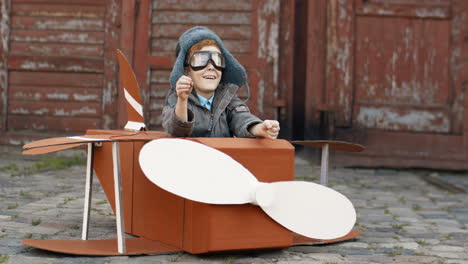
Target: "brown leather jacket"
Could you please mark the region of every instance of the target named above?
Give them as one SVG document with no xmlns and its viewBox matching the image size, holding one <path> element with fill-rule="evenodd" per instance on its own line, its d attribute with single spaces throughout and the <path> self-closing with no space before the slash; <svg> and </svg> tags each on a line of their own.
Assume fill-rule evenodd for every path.
<svg viewBox="0 0 468 264">
<path fill-rule="evenodd" d="M 166 105 L 163 110 L 163 126 L 167 134 L 171 136 L 178 137 L 254 137 L 248 130 L 249 126 L 262 122 L 262 120 L 250 113 L 250 111 L 243 101 L 235 95 L 239 87 L 233 84 L 220 84 L 216 90 L 212 108 L 212 112 L 201 105 L 197 97 L 193 92 L 189 95 L 188 102 L 188 121 L 184 121 L 178 118 L 175 113 L 175 107 L 177 100 L 177 95 L 175 89 L 170 89 L 166 97 Z"/>
</svg>

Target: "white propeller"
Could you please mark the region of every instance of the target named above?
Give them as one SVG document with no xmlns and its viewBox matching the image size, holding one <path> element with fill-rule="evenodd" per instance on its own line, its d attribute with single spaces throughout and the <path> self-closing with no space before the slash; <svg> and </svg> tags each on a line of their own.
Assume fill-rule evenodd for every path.
<svg viewBox="0 0 468 264">
<path fill-rule="evenodd" d="M 205 145 L 188 140 L 167 138 L 154 140 L 144 145 L 140 152 L 139 161 L 142 169 L 147 178 L 155 184 L 169 192 L 190 200 L 212 204 L 240 204 L 251 203 L 259 206 L 273 219 L 286 228 L 301 235 L 317 239 L 332 239 L 344 236 L 350 232 L 356 221 L 356 213 L 352 204 L 345 196 L 329 188 L 315 183 L 299 181 L 293 181 L 266 183 L 260 182 L 242 165 L 224 153 Z"/>
</svg>

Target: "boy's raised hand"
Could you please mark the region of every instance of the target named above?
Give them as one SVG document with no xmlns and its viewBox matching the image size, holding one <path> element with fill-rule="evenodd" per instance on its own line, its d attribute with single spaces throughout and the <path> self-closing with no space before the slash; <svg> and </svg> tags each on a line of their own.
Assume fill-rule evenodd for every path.
<svg viewBox="0 0 468 264">
<path fill-rule="evenodd" d="M 182 75 L 176 83 L 176 91 L 178 98 L 184 101 L 186 101 L 191 92 L 193 88 L 193 83 L 192 79 L 188 76 L 184 75 Z"/>
</svg>

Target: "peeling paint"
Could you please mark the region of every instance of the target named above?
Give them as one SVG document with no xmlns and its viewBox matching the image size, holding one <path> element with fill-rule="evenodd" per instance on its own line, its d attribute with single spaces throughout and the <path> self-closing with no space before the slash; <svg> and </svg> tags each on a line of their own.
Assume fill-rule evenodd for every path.
<svg viewBox="0 0 468 264">
<path fill-rule="evenodd" d="M 12 109 L 11 112 L 13 114 L 30 114 L 30 111 L 24 108 L 15 108 L 17 109 Z"/>
<path fill-rule="evenodd" d="M 72 19 L 74 20 L 62 21 L 54 21 L 50 20 L 46 21 L 36 21 L 35 26 L 38 29 L 46 30 L 49 29 L 67 29 L 76 30 L 94 28 L 95 30 L 98 29 L 103 28 L 104 24 L 102 20 L 90 20 L 76 19 Z"/>
<path fill-rule="evenodd" d="M 357 123 L 368 128 L 375 128 L 401 131 L 430 132 L 441 132 L 445 133 L 449 132 L 450 126 L 450 121 L 446 114 L 442 112 L 433 112 L 422 110 L 394 111 L 395 109 L 387 107 L 361 107 L 358 115 L 356 119 Z"/>
<path fill-rule="evenodd" d="M 80 94 L 74 93 L 73 95 L 73 99 L 77 101 L 90 101 L 99 100 L 98 95 L 94 94 L 86 95 L 88 94 Z"/>
<path fill-rule="evenodd" d="M 87 106 L 86 106 L 79 109 L 73 110 L 71 112 L 71 116 L 73 116 L 85 114 L 96 114 L 97 112 L 97 110 L 93 108 L 91 108 Z"/>
<path fill-rule="evenodd" d="M 54 35 L 50 34 L 46 36 L 24 36 L 12 35 L 12 39 L 16 41 L 31 42 L 59 42 L 76 43 L 99 44 L 103 44 L 105 40 L 101 39 L 97 39 L 90 37 L 90 33 L 71 33 L 61 32 Z"/>
<path fill-rule="evenodd" d="M 39 101 L 42 97 L 41 93 L 24 92 L 20 91 L 18 92 L 14 92 L 14 97 L 21 98 L 30 98 L 36 101 Z"/>
<path fill-rule="evenodd" d="M 54 68 L 53 65 L 46 63 L 42 63 L 34 61 L 29 61 L 25 60 L 20 66 L 20 68 L 28 70 L 33 70 L 43 68 Z"/>
<path fill-rule="evenodd" d="M 74 109 L 70 111 L 68 111 L 62 108 L 63 109 L 56 109 L 54 113 L 55 116 L 69 116 L 71 117 L 79 115 L 83 115 L 96 114 L 97 112 L 97 110 L 93 108 L 87 107 L 89 106 L 85 106 L 79 109 Z"/>
<path fill-rule="evenodd" d="M 68 100 L 69 97 L 68 94 L 64 93 L 51 93 L 46 95 L 48 99 L 53 99 Z"/>
<path fill-rule="evenodd" d="M 39 115 L 43 115 L 49 112 L 49 109 L 45 108 L 43 108 L 33 111 L 34 114 Z"/>
<path fill-rule="evenodd" d="M 111 127 L 113 123 L 113 118 L 106 114 L 102 116 L 103 126 L 104 129 L 111 129 Z"/>
<path fill-rule="evenodd" d="M 261 114 L 263 113 L 264 109 L 264 101 L 265 85 L 265 81 L 261 79 L 258 83 L 258 89 L 257 106 L 257 111 Z"/>
</svg>

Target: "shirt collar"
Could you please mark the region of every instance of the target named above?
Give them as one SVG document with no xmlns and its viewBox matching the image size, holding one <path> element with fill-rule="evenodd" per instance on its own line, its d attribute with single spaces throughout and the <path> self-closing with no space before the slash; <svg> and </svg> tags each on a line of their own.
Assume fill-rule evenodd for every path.
<svg viewBox="0 0 468 264">
<path fill-rule="evenodd" d="M 213 97 L 212 95 L 210 99 L 206 99 L 206 98 L 202 96 L 197 94 L 197 96 L 199 100 L 200 104 L 206 108 L 211 111 L 211 107 L 213 102 L 214 95 Z"/>
</svg>

